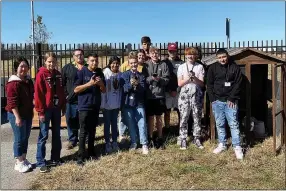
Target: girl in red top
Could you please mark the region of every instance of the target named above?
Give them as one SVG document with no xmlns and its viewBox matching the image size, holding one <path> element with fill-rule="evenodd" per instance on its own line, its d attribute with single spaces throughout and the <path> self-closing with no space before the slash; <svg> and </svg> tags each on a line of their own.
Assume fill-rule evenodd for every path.
<svg viewBox="0 0 286 191">
<path fill-rule="evenodd" d="M 14 169 L 20 172 L 25 172 L 29 171 L 32 166 L 30 162 L 26 158 L 27 151 L 28 145 L 28 140 L 30 135 L 32 123 L 33 113 L 33 95 L 34 89 L 32 81 L 28 75 L 29 65 L 28 61 L 23 57 L 18 57 L 14 63 L 14 70 L 15 74 L 10 77 L 6 86 L 7 94 L 7 105 L 5 108 L 8 113 L 8 118 L 10 123 L 13 130 L 14 138 L 14 143 L 13 148 L 14 152 L 14 156 L 16 159 L 16 163 Z"/>
<path fill-rule="evenodd" d="M 45 172 L 49 171 L 45 158 L 46 152 L 46 141 L 48 138 L 49 125 L 51 120 L 52 128 L 52 138 L 51 161 L 50 165 L 55 166 L 60 164 L 61 140 L 60 132 L 61 118 L 65 112 L 65 100 L 64 89 L 62 84 L 62 80 L 61 73 L 57 70 L 55 68 L 57 64 L 57 59 L 55 53 L 47 52 L 44 58 L 44 67 L 40 68 L 36 76 L 35 87 L 35 109 L 38 113 L 40 122 L 40 131 L 38 139 L 37 148 L 37 153 L 36 157 L 37 161 L 37 166 L 40 167 L 40 172 Z"/>
</svg>

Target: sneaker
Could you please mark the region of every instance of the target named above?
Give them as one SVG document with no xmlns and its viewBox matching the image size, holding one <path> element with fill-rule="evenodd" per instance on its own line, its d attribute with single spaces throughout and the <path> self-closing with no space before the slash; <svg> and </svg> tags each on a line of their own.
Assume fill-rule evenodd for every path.
<svg viewBox="0 0 286 191">
<path fill-rule="evenodd" d="M 82 159 L 78 159 L 77 161 L 77 165 L 80 166 L 84 166 L 84 161 Z"/>
<path fill-rule="evenodd" d="M 120 144 L 124 144 L 127 140 L 125 136 L 119 136 L 119 142 Z"/>
<path fill-rule="evenodd" d="M 24 161 L 20 162 L 16 162 L 15 167 L 14 165 L 14 170 L 18 171 L 22 173 L 28 172 L 30 169 L 28 166 L 29 165 L 26 165 Z"/>
<path fill-rule="evenodd" d="M 226 150 L 226 146 L 224 145 L 222 144 L 224 143 L 219 143 L 217 147 L 217 149 L 216 147 L 213 151 L 214 154 L 217 154 L 221 153 L 221 152 Z"/>
<path fill-rule="evenodd" d="M 132 151 L 136 150 L 137 146 L 137 144 L 136 143 L 132 143 L 130 146 L 129 150 Z"/>
<path fill-rule="evenodd" d="M 105 148 L 105 152 L 108 154 L 112 152 L 112 148 L 110 143 L 106 143 Z"/>
<path fill-rule="evenodd" d="M 142 154 L 147 155 L 149 152 L 148 146 L 147 145 L 143 145 L 142 148 Z"/>
<path fill-rule="evenodd" d="M 204 149 L 203 144 L 202 146 L 201 142 L 199 138 L 195 138 L 193 142 L 197 148 L 202 149 Z"/>
<path fill-rule="evenodd" d="M 181 139 L 179 135 L 177 138 L 177 145 L 180 146 L 181 144 Z"/>
<path fill-rule="evenodd" d="M 41 168 L 40 166 L 40 172 L 43 173 L 49 172 L 50 169 L 46 166 L 42 166 Z"/>
<path fill-rule="evenodd" d="M 182 139 L 181 141 L 180 148 L 182 150 L 186 150 L 187 148 L 187 143 L 186 139 Z"/>
<path fill-rule="evenodd" d="M 30 168 L 32 168 L 32 164 L 26 159 L 25 158 L 24 163 Z"/>
<path fill-rule="evenodd" d="M 165 149 L 165 146 L 163 138 L 158 138 L 156 142 L 157 142 L 156 147 L 158 149 Z"/>
<path fill-rule="evenodd" d="M 52 160 L 49 162 L 49 166 L 56 167 L 56 166 L 60 166 L 62 163 L 62 161 L 60 160 Z"/>
<path fill-rule="evenodd" d="M 149 144 L 148 145 L 149 148 L 153 148 L 154 146 L 154 142 L 152 138 L 149 138 L 148 141 Z"/>
<path fill-rule="evenodd" d="M 66 145 L 66 150 L 70 150 L 74 148 L 75 146 L 72 142 L 68 142 L 67 147 Z"/>
<path fill-rule="evenodd" d="M 112 148 L 114 152 L 118 152 L 120 150 L 118 146 L 117 142 L 113 142 L 112 144 Z"/>
<path fill-rule="evenodd" d="M 243 158 L 243 154 L 241 146 L 237 146 L 234 148 L 235 154 L 237 159 L 242 160 Z"/>
</svg>

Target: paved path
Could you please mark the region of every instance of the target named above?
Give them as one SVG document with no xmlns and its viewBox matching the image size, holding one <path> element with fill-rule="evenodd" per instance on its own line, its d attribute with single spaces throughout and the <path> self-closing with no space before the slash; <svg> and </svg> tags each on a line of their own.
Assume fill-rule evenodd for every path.
<svg viewBox="0 0 286 191">
<path fill-rule="evenodd" d="M 9 123 L 1 125 L 1 189 L 28 189 L 30 180 L 33 178 L 36 173 L 40 173 L 38 167 L 31 172 L 27 173 L 20 173 L 14 170 L 15 159 L 13 157 L 13 133 Z M 32 163 L 36 163 L 36 154 L 37 138 L 39 133 L 39 129 L 32 129 L 31 134 L 29 141 L 29 146 L 28 150 L 27 159 Z M 61 133 L 62 139 L 63 148 L 61 153 L 61 157 L 71 154 L 67 151 L 64 148 L 67 143 L 67 130 L 63 129 Z M 47 147 L 47 154 L 46 159 L 50 159 L 51 142 L 51 130 L 49 133 L 49 138 L 46 145 Z"/>
</svg>

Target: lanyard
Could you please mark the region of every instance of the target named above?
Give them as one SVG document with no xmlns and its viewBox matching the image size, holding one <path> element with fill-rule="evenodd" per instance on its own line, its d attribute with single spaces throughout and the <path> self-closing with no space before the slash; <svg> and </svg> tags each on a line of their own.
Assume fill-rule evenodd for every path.
<svg viewBox="0 0 286 191">
<path fill-rule="evenodd" d="M 158 70 L 158 63 L 155 64 L 152 62 L 152 71 L 153 73 L 157 73 L 159 75 L 157 72 Z M 155 68 L 156 67 L 154 72 L 154 64 L 155 65 L 156 65 Z"/>
<path fill-rule="evenodd" d="M 228 75 L 229 69 L 229 63 L 227 64 L 226 77 L 226 82 L 230 82 L 228 81 L 229 79 L 229 73 Z"/>
<path fill-rule="evenodd" d="M 187 62 L 186 65 L 188 73 L 189 72 L 193 72 L 194 67 L 195 63 L 193 65 L 191 71 L 189 71 Z"/>
</svg>

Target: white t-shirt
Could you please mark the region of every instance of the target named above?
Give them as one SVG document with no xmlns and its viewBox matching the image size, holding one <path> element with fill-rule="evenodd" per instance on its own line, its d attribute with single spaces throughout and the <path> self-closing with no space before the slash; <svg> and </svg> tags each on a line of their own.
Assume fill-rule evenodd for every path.
<svg viewBox="0 0 286 191">
<path fill-rule="evenodd" d="M 187 67 L 187 63 L 184 63 L 180 65 L 177 72 L 177 76 L 178 80 L 187 79 L 189 78 L 189 72 L 192 70 L 195 74 L 195 75 L 198 79 L 203 80 L 205 75 L 205 73 L 204 69 L 202 65 L 196 62 L 193 64 L 188 64 L 188 66 Z"/>
</svg>

